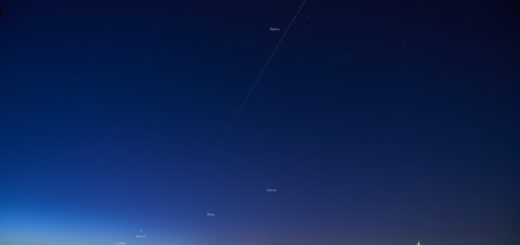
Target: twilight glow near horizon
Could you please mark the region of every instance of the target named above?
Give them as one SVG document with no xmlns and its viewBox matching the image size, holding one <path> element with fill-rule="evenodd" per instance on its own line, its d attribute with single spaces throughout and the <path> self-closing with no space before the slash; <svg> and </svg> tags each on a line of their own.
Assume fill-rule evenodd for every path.
<svg viewBox="0 0 520 245">
<path fill-rule="evenodd" d="M 341 1 L 333 0 L 237 1 L 176 0 L 124 1 L 79 0 L 18 1 L 0 1 L 0 245 L 401 245 L 520 244 L 520 68 L 520 5 L 513 1 Z"/>
</svg>

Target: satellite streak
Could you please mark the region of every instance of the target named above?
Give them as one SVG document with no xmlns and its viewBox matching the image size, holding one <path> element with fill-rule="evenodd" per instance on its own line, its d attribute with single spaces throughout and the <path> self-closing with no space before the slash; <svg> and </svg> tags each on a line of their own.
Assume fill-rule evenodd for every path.
<svg viewBox="0 0 520 245">
<path fill-rule="evenodd" d="M 266 61 L 256 78 L 252 84 L 247 94 L 235 113 L 223 136 L 219 141 L 217 150 L 220 151 L 221 144 L 227 135 L 234 125 L 240 114 L 243 109 L 247 103 L 249 98 L 255 89 L 259 82 L 263 74 L 282 43 L 291 27 L 299 14 L 303 8 L 307 0 L 303 0 L 296 12 L 287 26 L 278 42 Z"/>
</svg>

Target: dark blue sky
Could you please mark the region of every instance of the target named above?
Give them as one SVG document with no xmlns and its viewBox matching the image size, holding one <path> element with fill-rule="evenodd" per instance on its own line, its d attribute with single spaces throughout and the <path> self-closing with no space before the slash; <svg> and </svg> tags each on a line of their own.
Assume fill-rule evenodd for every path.
<svg viewBox="0 0 520 245">
<path fill-rule="evenodd" d="M 414 244 L 418 239 L 424 244 L 520 244 L 520 165 L 519 5 L 513 1 L 307 1 L 229 133 L 226 128 L 301 2 L 297 0 L 277 1 L 170 1 L 3 1 L 0 5 L 0 136 L 0 243 L 9 245 L 66 244 L 150 244 L 209 245 Z M 279 27 L 281 32 L 269 31 L 269 27 Z M 278 192 L 266 192 L 266 188 L 276 188 Z"/>
</svg>

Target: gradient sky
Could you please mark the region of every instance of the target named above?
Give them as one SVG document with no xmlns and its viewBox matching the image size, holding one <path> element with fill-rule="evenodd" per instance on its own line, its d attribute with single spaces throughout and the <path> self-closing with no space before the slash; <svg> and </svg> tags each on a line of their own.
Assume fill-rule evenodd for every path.
<svg viewBox="0 0 520 245">
<path fill-rule="evenodd" d="M 0 243 L 10 245 L 113 245 L 117 243 L 167 245 L 412 245 L 419 239 L 423 245 L 480 244 L 520 244 L 520 82 L 520 7 L 513 1 L 328 1 L 308 0 L 231 130 L 225 133 L 234 114 L 301 2 L 297 0 L 151 1 L 48 1 L 2 1 L 0 20 Z M 281 32 L 269 31 L 269 27 L 279 27 Z M 276 188 L 278 192 L 266 192 L 266 188 Z"/>
</svg>

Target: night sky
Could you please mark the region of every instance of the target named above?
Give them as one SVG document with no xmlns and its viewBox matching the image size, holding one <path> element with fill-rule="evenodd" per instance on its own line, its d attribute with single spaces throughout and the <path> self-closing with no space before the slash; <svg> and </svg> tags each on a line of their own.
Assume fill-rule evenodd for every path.
<svg viewBox="0 0 520 245">
<path fill-rule="evenodd" d="M 7 1 L 0 2 L 0 191 L 0 245 L 415 245 L 449 245 L 520 244 L 520 5 L 515 1 L 359 1 L 307 0 L 297 16 L 302 0 L 224 1 L 179 0 L 149 1 Z M 261 70 L 272 53 L 274 55 L 259 78 Z M 240 106 L 257 80 L 244 106 Z"/>
</svg>

